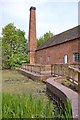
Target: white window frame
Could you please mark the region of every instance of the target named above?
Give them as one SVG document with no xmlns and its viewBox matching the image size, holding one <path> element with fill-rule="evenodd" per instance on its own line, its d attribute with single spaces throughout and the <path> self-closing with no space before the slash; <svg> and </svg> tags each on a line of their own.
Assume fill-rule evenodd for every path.
<svg viewBox="0 0 80 120">
<path fill-rule="evenodd" d="M 68 62 L 68 55 L 64 55 L 64 63 L 67 64 Z"/>
<path fill-rule="evenodd" d="M 49 56 L 47 57 L 48 63 L 50 61 L 51 57 Z"/>
<path fill-rule="evenodd" d="M 73 62 L 80 62 L 80 53 L 76 53 L 78 52 L 74 53 L 73 54 Z"/>
</svg>

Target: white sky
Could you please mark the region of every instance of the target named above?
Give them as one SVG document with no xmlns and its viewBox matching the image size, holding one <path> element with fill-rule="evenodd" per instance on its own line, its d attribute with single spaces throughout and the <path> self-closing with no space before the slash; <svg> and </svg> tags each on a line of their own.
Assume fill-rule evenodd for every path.
<svg viewBox="0 0 80 120">
<path fill-rule="evenodd" d="M 26 33 L 26 39 L 28 36 L 29 20 L 29 10 L 31 6 L 37 7 L 36 8 L 36 12 L 37 28 L 37 38 L 38 38 L 43 35 L 50 30 L 53 34 L 57 34 L 73 27 L 77 26 L 78 24 L 78 0 L 56 0 L 56 2 L 53 0 L 0 0 L 0 34 L 1 32 L 2 27 L 3 27 L 9 23 L 13 22 L 15 26 L 20 29 L 25 31 Z"/>
</svg>

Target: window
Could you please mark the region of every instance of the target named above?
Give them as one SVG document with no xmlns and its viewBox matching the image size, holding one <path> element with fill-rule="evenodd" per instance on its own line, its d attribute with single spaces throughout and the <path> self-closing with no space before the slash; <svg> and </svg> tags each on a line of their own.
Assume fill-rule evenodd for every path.
<svg viewBox="0 0 80 120">
<path fill-rule="evenodd" d="M 64 57 L 64 63 L 67 64 L 68 62 L 68 56 L 66 54 Z"/>
<path fill-rule="evenodd" d="M 40 63 L 42 60 L 42 55 L 40 58 Z"/>
<path fill-rule="evenodd" d="M 50 60 L 50 56 L 48 56 L 48 63 Z"/>
<path fill-rule="evenodd" d="M 73 53 L 73 62 L 80 62 L 80 53 Z"/>
</svg>

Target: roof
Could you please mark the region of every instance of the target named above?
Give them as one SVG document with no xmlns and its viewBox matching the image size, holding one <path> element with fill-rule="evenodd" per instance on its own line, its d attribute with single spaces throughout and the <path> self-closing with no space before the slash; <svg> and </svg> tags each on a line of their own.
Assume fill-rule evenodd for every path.
<svg viewBox="0 0 80 120">
<path fill-rule="evenodd" d="M 62 44 L 62 43 L 70 41 L 80 37 L 80 25 L 79 25 L 75 27 L 63 32 L 48 39 L 37 48 L 37 50 L 43 49 L 46 48 L 51 47 L 55 45 Z"/>
</svg>

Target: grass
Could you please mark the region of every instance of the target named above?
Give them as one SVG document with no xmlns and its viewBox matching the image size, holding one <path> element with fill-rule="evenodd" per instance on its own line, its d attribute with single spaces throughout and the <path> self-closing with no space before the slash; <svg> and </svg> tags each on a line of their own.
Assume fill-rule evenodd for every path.
<svg viewBox="0 0 80 120">
<path fill-rule="evenodd" d="M 2 104 L 2 114 L 3 118 L 53 118 L 54 116 L 53 107 L 53 103 L 49 100 L 45 101 L 43 97 L 39 97 L 39 96 L 35 98 L 32 96 L 32 94 L 15 95 L 7 94 L 7 93 L 5 94 L 4 92 L 2 100 L 3 101 Z"/>
<path fill-rule="evenodd" d="M 70 81 L 66 79 L 62 81 L 61 84 L 77 92 L 78 92 L 78 88 L 75 84 Z"/>
<path fill-rule="evenodd" d="M 71 89 L 76 92 L 78 92 L 78 86 L 74 84 L 74 83 L 69 80 L 65 79 L 60 79 L 62 80 L 57 80 L 55 81 Z"/>
<path fill-rule="evenodd" d="M 58 119 L 56 119 L 56 120 L 60 119 L 58 120 L 62 119 L 60 120 L 72 120 L 72 108 L 71 103 L 69 99 L 67 99 L 66 103 L 65 103 L 63 108 L 62 106 L 59 112 L 55 112 L 55 117 L 56 115 Z"/>
<path fill-rule="evenodd" d="M 71 115 L 72 111 L 71 104 L 69 100 L 67 100 L 67 102 L 64 107 L 64 110 L 62 107 L 59 112 L 53 112 L 53 101 L 48 100 L 50 99 L 46 100 L 42 97 L 38 96 L 34 98 L 31 93 L 26 95 L 27 94 L 20 95 L 19 93 L 18 95 L 16 94 L 10 95 L 12 94 L 7 93 L 3 93 L 2 102 L 3 100 L 2 105 L 2 118 L 53 118 L 55 120 L 55 119 L 59 120 L 57 119 L 68 120 L 72 120 L 72 113 Z"/>
<path fill-rule="evenodd" d="M 2 94 L 0 92 L 0 120 L 2 117 Z"/>
<path fill-rule="evenodd" d="M 17 94 L 15 93 L 20 94 L 31 92 L 33 94 L 35 95 L 33 96 L 40 96 L 38 95 L 43 96 L 46 98 L 45 92 L 46 90 L 46 85 L 44 83 L 40 82 L 33 81 L 33 80 L 21 74 L 17 71 L 13 70 L 3 70 L 2 73 L 3 73 L 2 78 L 2 91 L 5 92 L 13 94 Z"/>
<path fill-rule="evenodd" d="M 3 90 L 2 99 L 2 114 L 3 118 L 53 118 L 57 120 L 60 118 L 64 120 L 68 120 L 68 116 L 71 120 L 72 113 L 71 115 L 71 104 L 68 100 L 67 103 L 64 110 L 62 107 L 60 111 L 57 111 L 56 107 L 57 107 L 54 101 L 49 100 L 49 99 L 46 95 L 46 85 L 44 83 L 40 82 L 36 82 L 30 79 L 14 70 L 3 70 L 2 83 L 2 92 Z"/>
<path fill-rule="evenodd" d="M 42 110 L 43 109 L 42 111 L 44 111 L 44 115 L 43 116 L 41 111 L 40 114 L 42 118 L 43 117 L 45 117 L 46 112 L 47 114 L 46 110 L 48 111 L 53 108 L 54 111 L 56 111 L 55 108 L 56 108 L 56 104 L 54 103 L 53 105 L 52 103 L 46 95 L 46 85 L 44 83 L 40 82 L 36 82 L 19 73 L 18 71 L 12 70 L 3 70 L 2 73 L 3 71 L 2 82 L 3 84 L 2 85 L 3 97 L 2 95 L 3 106 L 2 104 L 3 111 L 2 111 L 4 119 L 6 117 L 10 118 L 12 113 L 12 117 L 18 117 L 16 118 L 23 117 L 28 117 L 26 118 L 31 117 L 29 118 L 35 117 L 37 118 L 38 116 L 41 117 L 38 114 L 39 114 L 39 112 L 41 108 Z M 26 108 L 24 107 L 24 103 L 29 106 Z M 31 96 L 33 102 L 31 102 L 30 97 L 31 94 L 32 98 Z M 53 107 L 49 108 L 49 103 L 51 107 L 52 106 Z M 18 111 L 19 107 L 21 109 Z M 18 114 L 17 116 L 17 112 L 20 112 Z M 30 114 L 29 116 L 29 112 L 30 110 Z M 33 113 L 34 111 L 35 115 Z M 23 111 L 26 110 L 25 112 Z M 9 111 L 14 111 L 12 112 Z M 13 112 L 16 111 L 15 113 Z M 39 106 L 40 108 L 39 110 Z M 31 111 L 32 109 L 32 113 Z M 49 113 L 50 115 L 50 112 Z M 47 118 L 47 115 L 46 116 Z"/>
</svg>

